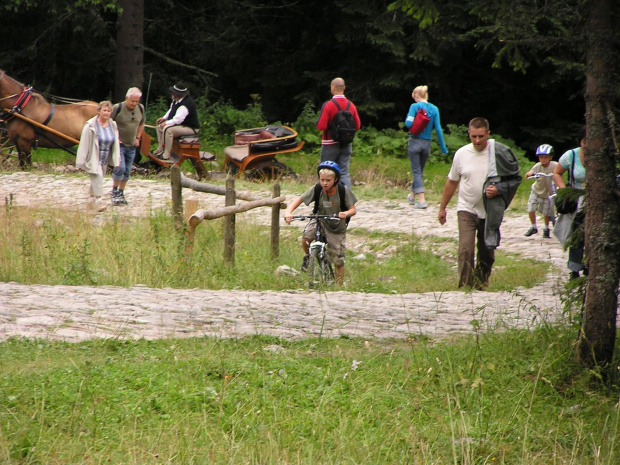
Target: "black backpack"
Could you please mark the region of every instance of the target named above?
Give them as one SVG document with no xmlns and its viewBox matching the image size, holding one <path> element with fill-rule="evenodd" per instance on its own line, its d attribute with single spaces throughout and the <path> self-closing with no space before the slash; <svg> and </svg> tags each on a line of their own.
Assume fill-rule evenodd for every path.
<svg viewBox="0 0 620 465">
<path fill-rule="evenodd" d="M 340 145 L 347 145 L 353 142 L 357 129 L 355 120 L 352 114 L 349 110 L 352 102 L 348 101 L 346 108 L 343 110 L 335 99 L 331 99 L 338 109 L 338 111 L 331 120 L 329 126 L 329 137 L 333 140 L 340 143 Z"/>
<path fill-rule="evenodd" d="M 339 182 L 337 185 L 340 201 L 340 211 L 347 211 L 348 209 L 345 202 L 345 185 Z M 321 184 L 317 183 L 314 189 L 314 200 L 313 215 L 317 214 L 319 206 L 319 202 L 320 196 L 322 189 Z M 346 220 L 347 225 L 350 220 L 350 216 Z"/>
</svg>

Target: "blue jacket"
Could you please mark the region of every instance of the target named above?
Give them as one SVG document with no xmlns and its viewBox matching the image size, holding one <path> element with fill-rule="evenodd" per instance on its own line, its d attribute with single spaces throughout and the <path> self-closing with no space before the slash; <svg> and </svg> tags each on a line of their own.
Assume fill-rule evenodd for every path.
<svg viewBox="0 0 620 465">
<path fill-rule="evenodd" d="M 431 120 L 424 130 L 417 136 L 409 135 L 412 137 L 422 139 L 431 140 L 432 132 L 434 128 L 437 135 L 438 143 L 443 154 L 447 154 L 448 152 L 444 140 L 440 120 L 440 116 L 438 108 L 434 105 L 428 102 L 418 102 L 411 105 L 407 117 L 405 121 L 405 125 L 407 128 L 411 128 L 417 112 L 420 108 L 425 109 Z"/>
</svg>

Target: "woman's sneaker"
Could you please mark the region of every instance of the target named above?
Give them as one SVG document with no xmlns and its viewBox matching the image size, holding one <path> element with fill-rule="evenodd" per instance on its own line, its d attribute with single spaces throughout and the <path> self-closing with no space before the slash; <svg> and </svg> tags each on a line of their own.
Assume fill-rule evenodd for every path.
<svg viewBox="0 0 620 465">
<path fill-rule="evenodd" d="M 538 232 L 538 231 L 537 227 L 533 226 L 525 233 L 526 238 L 527 237 L 534 235 L 532 234 L 537 234 Z"/>
</svg>

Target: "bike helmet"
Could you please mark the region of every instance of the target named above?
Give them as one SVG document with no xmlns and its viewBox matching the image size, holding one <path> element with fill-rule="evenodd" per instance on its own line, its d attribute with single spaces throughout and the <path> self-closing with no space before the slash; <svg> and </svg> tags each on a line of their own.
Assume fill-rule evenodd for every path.
<svg viewBox="0 0 620 465">
<path fill-rule="evenodd" d="M 554 152 L 554 150 L 552 146 L 548 144 L 544 144 L 539 146 L 536 150 L 536 155 L 548 155 L 553 156 Z"/>
<path fill-rule="evenodd" d="M 337 182 L 340 178 L 341 172 L 340 173 L 340 168 L 338 164 L 332 161 L 323 161 L 318 165 L 317 172 L 317 176 L 321 170 L 324 169 L 328 169 L 332 171 L 336 174 L 336 180 Z"/>
</svg>

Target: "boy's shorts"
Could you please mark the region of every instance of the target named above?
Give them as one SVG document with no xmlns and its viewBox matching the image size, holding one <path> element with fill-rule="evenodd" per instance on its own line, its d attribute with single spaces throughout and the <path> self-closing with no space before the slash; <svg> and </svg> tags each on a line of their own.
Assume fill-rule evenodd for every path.
<svg viewBox="0 0 620 465">
<path fill-rule="evenodd" d="M 334 233 L 326 228 L 323 228 L 327 243 L 328 261 L 336 266 L 344 266 L 345 261 L 346 241 L 346 233 Z M 316 220 L 312 219 L 306 226 L 303 233 L 303 238 L 304 238 L 311 242 L 315 239 L 316 229 Z"/>
<path fill-rule="evenodd" d="M 527 208 L 528 213 L 539 211 L 542 215 L 553 219 L 555 215 L 552 201 L 548 198 L 542 198 L 537 195 L 533 192 L 530 192 L 530 195 L 528 199 Z"/>
</svg>

